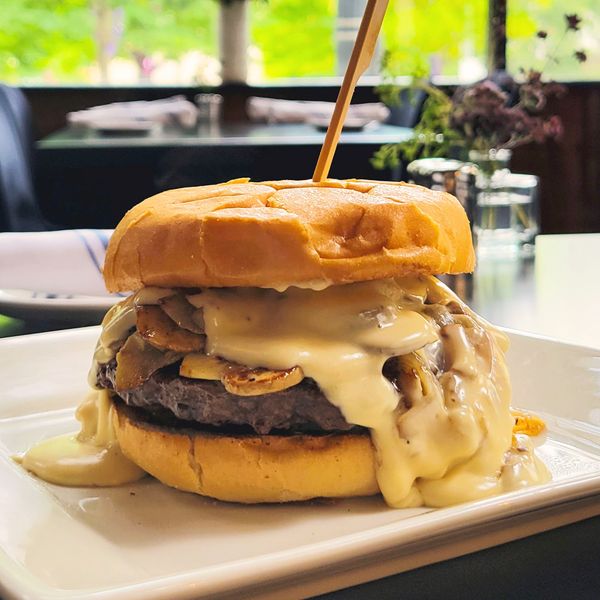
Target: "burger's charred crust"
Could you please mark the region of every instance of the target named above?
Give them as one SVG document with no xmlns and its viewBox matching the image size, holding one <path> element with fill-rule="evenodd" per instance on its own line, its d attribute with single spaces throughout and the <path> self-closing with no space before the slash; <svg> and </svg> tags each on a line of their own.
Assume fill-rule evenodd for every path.
<svg viewBox="0 0 600 600">
<path fill-rule="evenodd" d="M 306 378 L 299 384 L 281 391 L 257 396 L 239 396 L 227 392 L 220 381 L 197 380 L 178 376 L 178 368 L 168 367 L 155 372 L 143 385 L 130 390 L 115 392 L 128 406 L 139 407 L 163 420 L 174 418 L 203 426 L 240 428 L 263 435 L 276 431 L 309 432 L 316 433 L 323 432 L 348 431 L 357 427 L 346 422 L 338 408 L 329 402 L 312 379 Z M 115 360 L 98 368 L 98 386 L 114 391 L 116 364 Z"/>
</svg>

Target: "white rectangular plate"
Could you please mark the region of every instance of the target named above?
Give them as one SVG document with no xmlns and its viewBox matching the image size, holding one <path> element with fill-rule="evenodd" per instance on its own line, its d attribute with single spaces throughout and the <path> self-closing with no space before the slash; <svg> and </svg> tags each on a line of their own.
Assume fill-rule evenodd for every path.
<svg viewBox="0 0 600 600">
<path fill-rule="evenodd" d="M 169 489 L 150 479 L 118 488 L 63 488 L 43 483 L 25 472 L 9 458 L 42 438 L 78 429 L 72 411 L 86 392 L 86 375 L 98 327 L 0 340 L 0 596 L 49 599 L 184 598 L 249 594 L 277 596 L 294 590 L 295 595 L 314 593 L 399 571 L 588 516 L 600 512 L 600 351 L 514 333 L 509 358 L 514 390 L 514 405 L 535 411 L 545 418 L 550 430 L 538 451 L 554 475 L 551 483 L 490 499 L 439 510 L 420 509 L 392 510 L 377 498 L 327 503 L 319 502 L 277 506 L 229 505 Z"/>
</svg>

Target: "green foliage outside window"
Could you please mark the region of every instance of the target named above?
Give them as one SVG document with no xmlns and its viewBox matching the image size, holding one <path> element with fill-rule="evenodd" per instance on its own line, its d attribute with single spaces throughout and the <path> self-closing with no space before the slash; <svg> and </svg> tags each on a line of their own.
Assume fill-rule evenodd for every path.
<svg viewBox="0 0 600 600">
<path fill-rule="evenodd" d="M 261 54 L 263 71 L 266 79 L 329 76 L 334 75 L 335 65 L 334 33 L 336 10 L 336 0 L 270 0 L 266 2 L 257 2 L 253 4 L 251 14 L 251 36 L 253 44 L 258 48 Z"/>
<path fill-rule="evenodd" d="M 187 53 L 200 53 L 210 62 L 217 78 L 218 0 L 3 0 L 0 15 L 0 80 L 13 83 L 100 83 L 109 77 L 107 65 L 112 62 L 127 63 L 129 82 L 153 81 L 153 71 L 166 61 L 174 62 L 172 83 L 203 83 L 202 73 L 182 76 L 176 64 Z M 485 53 L 487 0 L 391 0 L 383 28 L 383 44 L 388 51 L 390 71 L 405 75 L 421 71 L 444 75 L 477 77 L 482 74 Z M 267 81 L 281 78 L 335 76 L 335 26 L 338 0 L 250 0 L 250 73 L 257 79 Z M 541 52 L 541 42 L 530 43 L 537 29 L 560 29 L 565 4 L 554 0 L 509 0 L 508 45 L 509 68 L 515 73 L 520 66 L 531 66 Z M 561 79 L 600 79 L 600 17 L 597 0 L 571 0 L 570 11 L 579 13 L 587 25 L 579 44 L 586 50 L 589 60 L 575 67 L 570 63 L 549 66 L 546 71 L 549 76 Z"/>
<path fill-rule="evenodd" d="M 100 47 L 107 53 L 108 59 L 121 58 L 137 63 L 157 54 L 167 59 L 176 58 L 188 51 L 200 51 L 210 56 L 217 56 L 218 3 L 214 0 L 59 0 L 3 0 L 0 15 L 0 80 L 11 82 L 31 81 L 45 83 L 94 82 L 90 71 L 100 60 Z M 140 79 L 143 79 L 143 69 L 140 64 Z"/>
<path fill-rule="evenodd" d="M 391 0 L 383 27 L 385 46 L 394 64 L 389 65 L 390 69 L 398 74 L 406 75 L 425 70 L 433 70 L 434 74 L 456 76 L 459 72 L 459 62 L 461 58 L 477 57 L 482 64 L 485 53 L 487 8 L 487 0 Z"/>
<path fill-rule="evenodd" d="M 90 35 L 93 27 L 93 17 L 87 0 L 65 0 L 58 2 L 51 0 L 5 0 L 0 11 L 0 80 L 14 82 L 38 78 L 42 72 L 52 73 L 55 81 L 83 80 L 83 68 L 95 60 L 96 51 L 94 41 Z"/>
<path fill-rule="evenodd" d="M 572 0 L 568 2 L 558 2 L 554 0 L 509 0 L 508 8 L 507 31 L 508 38 L 507 55 L 509 70 L 516 73 L 520 67 L 528 68 L 543 69 L 547 77 L 565 81 L 576 80 L 600 80 L 600 0 Z M 584 63 L 571 60 L 563 60 L 546 62 L 545 57 L 549 50 L 553 51 L 553 47 L 549 48 L 544 39 L 535 40 L 536 32 L 541 30 L 548 32 L 554 45 L 558 45 L 558 50 L 554 53 L 559 56 L 564 55 L 562 51 L 574 46 L 585 51 L 587 59 Z M 576 13 L 585 25 L 577 34 L 575 41 L 571 40 L 567 43 L 564 37 L 564 13 Z"/>
<path fill-rule="evenodd" d="M 214 0 L 137 0 L 133 1 L 111 0 L 113 7 L 123 7 L 125 20 L 121 52 L 125 55 L 133 51 L 143 51 L 147 48 L 150 52 L 158 50 L 172 59 L 187 51 L 196 49 L 213 56 L 217 55 L 217 29 L 218 7 Z"/>
</svg>

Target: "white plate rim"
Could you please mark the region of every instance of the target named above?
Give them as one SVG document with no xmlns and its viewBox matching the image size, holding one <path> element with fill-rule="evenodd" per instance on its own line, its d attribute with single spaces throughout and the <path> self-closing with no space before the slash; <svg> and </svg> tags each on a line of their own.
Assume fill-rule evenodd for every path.
<svg viewBox="0 0 600 600">
<path fill-rule="evenodd" d="M 337 558 L 330 565 L 340 564 L 411 543 L 422 542 L 431 537 L 451 534 L 464 526 L 462 511 L 468 506 L 470 515 L 469 527 L 473 527 L 586 498 L 600 497 L 600 473 L 591 473 L 564 481 L 559 481 L 543 488 L 532 488 L 458 506 L 432 511 L 425 526 L 408 519 L 308 545 L 297 549 L 287 549 L 255 558 L 238 560 L 177 574 L 150 579 L 141 583 L 94 590 L 94 598 L 109 600 L 126 597 L 131 600 L 162 598 L 167 588 L 169 598 L 186 598 L 211 592 L 220 593 L 262 582 L 265 577 L 274 581 L 302 571 L 309 572 L 323 566 L 334 551 Z M 42 584 L 23 567 L 15 568 L 15 562 L 0 548 L 0 589 L 16 596 L 25 591 L 34 597 L 47 599 L 68 598 L 82 598 L 80 591 L 61 590 L 56 592 Z M 93 326 L 0 339 L 0 346 L 21 345 L 43 337 L 56 337 L 87 336 L 100 328 Z M 506 329 L 509 334 L 555 343 L 578 350 L 598 352 L 598 348 L 565 342 L 546 336 Z"/>
<path fill-rule="evenodd" d="M 366 559 L 372 555 L 410 544 L 414 544 L 449 535 L 464 527 L 462 511 L 467 505 L 438 510 L 428 514 L 431 520 L 425 528 L 409 519 L 309 545 L 298 549 L 281 551 L 256 558 L 239 560 L 173 575 L 151 579 L 138 583 L 93 590 L 93 597 L 99 600 L 113 600 L 124 598 L 131 600 L 156 600 L 167 597 L 175 600 L 229 592 L 264 582 L 265 578 L 274 581 L 302 572 L 308 573 L 328 565 L 339 565 L 360 558 Z M 600 474 L 593 477 L 583 476 L 542 489 L 532 488 L 523 493 L 512 493 L 468 504 L 471 518 L 468 529 L 537 511 L 555 505 L 560 505 L 586 498 L 599 497 Z M 0 549 L 0 583 L 8 593 L 17 597 L 24 592 L 41 600 L 52 600 L 63 598 L 72 600 L 89 597 L 77 590 L 54 590 L 42 584 L 20 564 L 15 570 L 15 562 Z M 328 560 L 333 552 L 337 553 L 335 561 Z M 412 537 L 417 529 L 421 534 L 417 537 Z"/>
</svg>

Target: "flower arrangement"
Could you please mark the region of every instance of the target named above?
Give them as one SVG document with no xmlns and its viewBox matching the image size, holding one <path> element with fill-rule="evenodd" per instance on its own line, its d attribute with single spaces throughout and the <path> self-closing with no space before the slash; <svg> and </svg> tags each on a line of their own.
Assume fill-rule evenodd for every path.
<svg viewBox="0 0 600 600">
<path fill-rule="evenodd" d="M 426 95 L 420 120 L 415 127 L 413 138 L 400 143 L 383 145 L 371 160 L 376 168 L 398 165 L 401 158 L 410 161 L 420 157 L 452 156 L 466 159 L 470 150 L 485 154 L 495 150 L 510 149 L 531 142 L 541 143 L 548 139 L 560 137 L 563 124 L 558 116 L 545 114 L 548 99 L 563 94 L 565 90 L 563 86 L 551 81 L 543 81 L 543 69 L 551 62 L 558 62 L 558 49 L 566 35 L 580 29 L 581 20 L 577 14 L 565 15 L 565 28 L 562 36 L 551 52 L 547 52 L 546 65 L 541 70 L 521 69 L 518 81 L 505 72 L 497 72 L 484 80 L 465 87 L 460 87 L 450 94 L 427 81 L 424 77 L 415 77 L 409 88 L 412 94 L 419 93 Z M 393 84 L 385 83 L 378 90 L 383 101 L 391 105 L 399 103 L 401 88 Z M 584 62 L 587 58 L 585 52 L 578 50 L 573 53 L 574 60 Z M 550 37 L 547 31 L 537 31 L 537 37 L 545 43 Z"/>
</svg>

